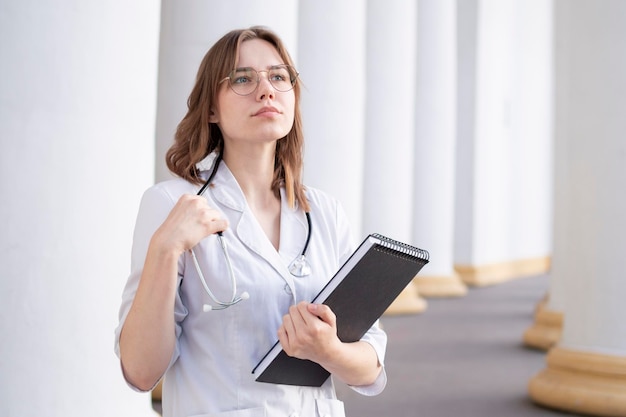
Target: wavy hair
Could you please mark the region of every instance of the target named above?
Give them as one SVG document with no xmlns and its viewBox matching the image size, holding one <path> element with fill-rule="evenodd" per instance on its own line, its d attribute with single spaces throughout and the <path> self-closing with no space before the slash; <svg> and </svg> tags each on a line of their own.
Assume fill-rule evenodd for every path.
<svg viewBox="0 0 626 417">
<path fill-rule="evenodd" d="M 289 53 L 281 40 L 276 34 L 264 27 L 256 26 L 246 29 L 233 30 L 227 33 L 212 46 L 201 61 L 194 86 L 187 101 L 188 111 L 177 127 L 174 143 L 166 153 L 166 163 L 172 173 L 195 184 L 202 184 L 196 164 L 213 151 L 223 152 L 224 141 L 222 133 L 216 123 L 209 123 L 210 109 L 215 108 L 220 81 L 231 71 L 236 68 L 240 45 L 247 40 L 256 39 L 265 40 L 274 46 L 286 65 L 294 65 Z M 288 134 L 277 141 L 272 189 L 276 195 L 280 196 L 280 187 L 284 185 L 289 206 L 293 208 L 298 203 L 306 212 L 310 209 L 305 195 L 302 179 L 304 141 L 300 108 L 300 83 L 296 82 L 294 89 L 295 98 L 294 123 Z"/>
</svg>

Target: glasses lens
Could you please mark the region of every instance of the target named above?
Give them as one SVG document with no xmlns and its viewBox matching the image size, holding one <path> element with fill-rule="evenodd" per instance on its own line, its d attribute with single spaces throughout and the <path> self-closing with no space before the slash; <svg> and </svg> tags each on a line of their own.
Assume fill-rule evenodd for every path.
<svg viewBox="0 0 626 417">
<path fill-rule="evenodd" d="M 296 82 L 297 75 L 293 69 L 289 66 L 285 65 L 272 68 L 268 72 L 268 76 L 271 83 L 275 89 L 279 91 L 284 92 L 291 90 L 294 86 Z"/>
<path fill-rule="evenodd" d="M 229 77 L 230 79 L 230 84 L 234 92 L 241 95 L 247 95 L 253 92 L 256 88 L 258 75 L 255 70 L 249 68 L 245 68 L 232 71 Z"/>
</svg>

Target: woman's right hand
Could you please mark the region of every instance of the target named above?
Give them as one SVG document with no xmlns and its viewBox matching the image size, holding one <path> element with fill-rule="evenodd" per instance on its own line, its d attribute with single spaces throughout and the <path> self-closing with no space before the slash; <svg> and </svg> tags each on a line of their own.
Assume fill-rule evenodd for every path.
<svg viewBox="0 0 626 417">
<path fill-rule="evenodd" d="M 164 222 L 155 233 L 154 237 L 163 245 L 174 250 L 180 254 L 196 246 L 199 241 L 212 234 L 225 230 L 228 226 L 227 220 L 223 218 L 219 211 L 209 206 L 208 202 L 204 197 L 191 194 L 183 194 L 173 208 Z"/>
</svg>

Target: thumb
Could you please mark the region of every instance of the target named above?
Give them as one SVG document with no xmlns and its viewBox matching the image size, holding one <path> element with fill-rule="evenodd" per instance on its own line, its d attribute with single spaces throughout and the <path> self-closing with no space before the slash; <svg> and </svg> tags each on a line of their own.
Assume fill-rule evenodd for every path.
<svg viewBox="0 0 626 417">
<path fill-rule="evenodd" d="M 323 321 L 334 327 L 336 320 L 336 316 L 328 306 L 323 304 L 316 304 L 311 303 L 307 307 L 310 313 L 317 316 Z"/>
</svg>

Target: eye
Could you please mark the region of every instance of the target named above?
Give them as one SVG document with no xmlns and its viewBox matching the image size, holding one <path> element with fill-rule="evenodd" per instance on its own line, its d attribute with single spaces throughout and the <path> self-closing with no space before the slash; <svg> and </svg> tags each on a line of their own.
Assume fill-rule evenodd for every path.
<svg viewBox="0 0 626 417">
<path fill-rule="evenodd" d="M 288 70 L 284 68 L 276 68 L 278 69 L 273 69 L 270 74 L 270 80 L 272 81 L 285 82 L 290 82 L 290 76 Z"/>
<path fill-rule="evenodd" d="M 234 84 L 245 84 L 254 82 L 255 78 L 252 73 L 253 72 L 245 70 L 241 70 L 239 71 L 235 71 L 231 76 L 231 83 Z"/>
<path fill-rule="evenodd" d="M 280 73 L 273 73 L 271 78 L 273 82 L 274 81 L 286 81 L 287 77 L 287 75 Z"/>
<path fill-rule="evenodd" d="M 231 82 L 234 84 L 244 84 L 252 82 L 252 80 L 249 76 L 245 75 L 238 75 L 240 76 L 235 76 L 231 77 Z"/>
</svg>

